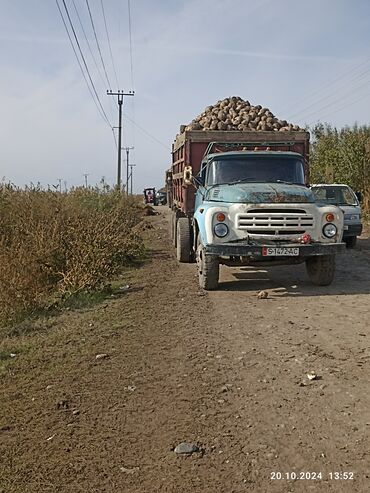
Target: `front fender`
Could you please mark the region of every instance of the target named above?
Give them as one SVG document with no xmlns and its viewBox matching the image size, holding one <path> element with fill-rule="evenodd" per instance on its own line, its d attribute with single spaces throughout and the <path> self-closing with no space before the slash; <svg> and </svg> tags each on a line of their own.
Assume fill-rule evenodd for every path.
<svg viewBox="0 0 370 493">
<path fill-rule="evenodd" d="M 198 234 L 201 240 L 201 244 L 206 244 L 206 238 L 205 217 L 205 211 L 204 207 L 200 207 L 195 211 L 194 215 L 194 219 L 197 225 L 198 230 Z"/>
<path fill-rule="evenodd" d="M 318 240 L 324 243 L 340 242 L 342 238 L 344 226 L 344 216 L 343 212 L 339 207 L 331 205 L 326 205 L 324 206 L 319 206 L 317 209 L 317 215 L 316 217 L 319 228 L 317 232 L 318 236 Z M 328 213 L 332 213 L 334 216 L 333 224 L 337 227 L 338 231 L 337 235 L 331 239 L 326 238 L 322 233 L 323 226 L 327 223 L 326 216 Z"/>
<path fill-rule="evenodd" d="M 213 244 L 222 240 L 215 237 L 213 233 L 214 218 L 217 213 L 222 212 L 226 215 L 226 221 L 228 224 L 229 213 L 229 208 L 223 204 L 223 206 L 211 204 L 204 204 L 197 208 L 194 214 L 194 218 L 197 224 L 200 237 L 203 245 L 208 245 Z"/>
</svg>

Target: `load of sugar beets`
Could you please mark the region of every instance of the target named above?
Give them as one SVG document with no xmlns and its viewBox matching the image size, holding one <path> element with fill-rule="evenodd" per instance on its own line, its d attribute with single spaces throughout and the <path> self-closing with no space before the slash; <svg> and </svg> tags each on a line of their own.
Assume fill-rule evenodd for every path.
<svg viewBox="0 0 370 493">
<path fill-rule="evenodd" d="M 302 131 L 305 130 L 297 125 L 292 124 L 278 118 L 267 108 L 260 105 L 254 106 L 248 101 L 246 101 L 239 97 L 235 96 L 218 101 L 215 105 L 209 106 L 188 125 L 182 125 L 180 128 L 180 134 L 186 130 L 221 131 Z"/>
</svg>

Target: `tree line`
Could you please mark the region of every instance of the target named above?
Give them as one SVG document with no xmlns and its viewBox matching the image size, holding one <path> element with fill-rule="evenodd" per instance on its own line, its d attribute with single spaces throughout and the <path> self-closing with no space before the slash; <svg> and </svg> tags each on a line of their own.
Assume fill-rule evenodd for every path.
<svg viewBox="0 0 370 493">
<path fill-rule="evenodd" d="M 345 183 L 352 187 L 353 190 L 362 194 L 362 202 L 363 207 L 366 211 L 370 211 L 370 126 L 360 126 L 356 125 L 339 129 L 328 124 L 319 123 L 314 128 L 310 129 L 311 135 L 310 164 L 310 183 Z"/>
</svg>

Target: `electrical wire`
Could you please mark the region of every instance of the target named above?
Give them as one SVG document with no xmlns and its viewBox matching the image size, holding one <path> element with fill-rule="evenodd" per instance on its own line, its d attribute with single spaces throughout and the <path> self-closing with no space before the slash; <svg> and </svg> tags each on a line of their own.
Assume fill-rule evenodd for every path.
<svg viewBox="0 0 370 493">
<path fill-rule="evenodd" d="M 130 64 L 131 87 L 131 89 L 134 90 L 134 78 L 133 59 L 132 36 L 132 26 L 131 5 L 130 0 L 128 0 L 127 6 L 128 8 L 128 19 L 129 41 Z M 132 126 L 133 145 L 135 146 L 135 128 L 134 124 L 136 119 L 135 113 L 135 97 L 132 102 L 132 105 L 133 119 L 131 120 Z"/>
<path fill-rule="evenodd" d="M 80 53 L 84 62 L 93 90 L 91 88 L 89 84 L 74 45 L 66 23 L 60 6 L 58 0 L 55 0 L 63 23 L 66 31 L 73 50 L 77 61 L 86 84 L 92 98 L 101 116 L 108 126 L 112 128 L 112 126 L 109 121 L 99 98 L 87 67 L 86 62 L 80 48 Z M 62 0 L 74 34 L 75 34 L 68 11 L 67 7 L 64 0 Z M 79 44 L 76 35 L 75 36 L 76 41 L 79 47 Z"/>
<path fill-rule="evenodd" d="M 346 104 L 335 110 L 325 114 L 325 118 L 327 118 L 327 117 L 337 113 L 351 105 L 355 104 L 358 102 L 362 101 L 370 96 L 370 94 L 368 93 L 364 96 L 362 96 L 353 101 L 351 101 Z M 312 122 L 307 125 L 310 127 L 317 122 L 312 121 Z"/>
<path fill-rule="evenodd" d="M 89 41 L 85 30 L 83 24 L 82 20 L 80 16 L 76 5 L 75 0 L 72 0 L 75 11 L 82 31 L 87 45 L 96 68 L 97 72 L 99 75 L 104 86 L 106 84 L 103 76 L 97 62 Z"/>
<path fill-rule="evenodd" d="M 118 80 L 117 74 L 114 62 L 112 50 L 107 25 L 105 11 L 104 7 L 103 0 L 101 0 L 101 5 L 103 16 L 105 28 L 108 44 L 110 55 L 111 60 L 115 77 L 116 82 L 117 86 L 117 90 L 120 86 Z"/>
<path fill-rule="evenodd" d="M 277 113 L 283 114 L 291 108 L 295 107 L 301 103 L 303 98 L 305 102 L 308 100 L 313 99 L 316 95 L 320 95 L 328 89 L 332 91 L 333 85 L 342 80 L 347 78 L 348 75 L 353 75 L 353 73 L 362 68 L 362 66 L 366 65 L 370 62 L 370 58 L 364 61 L 359 64 L 354 65 L 338 76 L 328 81 L 323 85 L 320 86 L 320 88 L 310 92 L 302 97 L 293 104 L 289 103 L 289 104 L 282 107 Z"/>
<path fill-rule="evenodd" d="M 95 56 L 83 25 L 83 23 L 76 5 L 75 0 L 72 0 L 77 17 L 87 45 L 89 49 L 90 53 L 95 65 L 98 74 L 102 82 L 103 86 L 106 86 L 106 83 L 99 67 Z M 114 104 L 111 98 L 109 98 L 109 103 L 112 116 L 115 110 Z"/>
<path fill-rule="evenodd" d="M 64 7 L 66 11 L 69 22 L 77 45 L 82 59 L 87 73 L 92 87 L 97 100 L 104 116 L 109 126 L 112 127 L 107 116 L 103 106 L 97 92 L 93 81 L 89 70 L 84 56 L 81 47 L 75 30 L 70 16 L 69 13 L 65 0 L 62 0 Z"/>
<path fill-rule="evenodd" d="M 111 85 L 107 72 L 103 58 L 98 39 L 91 11 L 90 7 L 89 2 L 90 1 L 86 0 L 86 3 L 89 14 L 90 19 L 94 34 L 95 39 L 100 57 L 102 64 L 104 72 L 108 85 L 108 89 L 111 89 Z"/>
<path fill-rule="evenodd" d="M 129 40 L 130 60 L 131 82 L 131 89 L 134 90 L 134 76 L 133 67 L 132 38 L 131 16 L 131 9 L 130 0 L 128 0 L 128 16 L 129 36 Z"/>
<path fill-rule="evenodd" d="M 338 90 L 348 89 L 348 84 L 365 79 L 367 79 L 367 77 L 370 73 L 370 67 L 368 69 L 352 78 L 345 82 L 345 86 L 344 84 L 342 88 L 340 85 L 334 93 L 332 89 L 330 96 L 323 96 L 314 102 L 310 104 L 301 110 L 292 114 L 287 117 L 289 119 L 295 118 L 302 115 L 302 113 L 304 116 L 306 112 L 312 108 L 316 107 L 323 102 L 327 102 L 329 98 L 329 105 L 331 98 L 337 96 Z M 364 84 L 368 84 L 367 80 Z M 309 114 L 313 113 L 311 111 Z"/>
<path fill-rule="evenodd" d="M 349 92 L 346 93 L 342 95 L 338 98 L 331 101 L 327 104 L 323 106 L 321 106 L 315 110 L 310 112 L 300 119 L 303 119 L 310 118 L 316 114 L 320 113 L 325 109 L 342 102 L 347 99 L 354 95 L 358 97 L 358 93 L 354 93 L 363 87 L 368 87 L 369 83 L 369 79 L 366 82 L 358 86 L 352 87 Z"/>
<path fill-rule="evenodd" d="M 171 150 L 169 146 L 165 144 L 158 139 L 147 131 L 146 129 L 142 127 L 132 119 L 126 114 L 125 113 L 125 118 L 128 120 L 143 133 L 154 141 L 162 146 L 168 150 Z"/>
<path fill-rule="evenodd" d="M 118 151 L 118 145 L 114 129 L 114 127 L 112 127 L 113 136 L 116 148 Z"/>
</svg>

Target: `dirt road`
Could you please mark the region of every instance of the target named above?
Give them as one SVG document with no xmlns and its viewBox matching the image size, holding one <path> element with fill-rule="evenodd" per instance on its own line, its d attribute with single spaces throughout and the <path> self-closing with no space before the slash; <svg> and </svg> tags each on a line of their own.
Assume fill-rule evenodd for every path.
<svg viewBox="0 0 370 493">
<path fill-rule="evenodd" d="M 1 356 L 0 489 L 1 493 L 84 492 L 250 492 L 365 492 L 370 490 L 370 325 L 368 321 L 370 296 L 370 241 L 362 238 L 356 251 L 349 251 L 338 260 L 338 275 L 332 287 L 311 287 L 303 267 L 276 268 L 266 271 L 253 268 L 233 270 L 222 269 L 220 290 L 204 294 L 198 288 L 195 265 L 176 263 L 167 234 L 167 209 L 159 208 L 161 215 L 148 219 L 154 227 L 146 232 L 152 256 L 139 270 L 128 272 L 130 289 L 95 306 L 23 324 L 10 332 L 1 345 Z M 176 455 L 172 448 L 184 441 L 198 444 L 200 452 L 186 457 Z M 269 292 L 269 298 L 258 300 L 256 295 L 261 288 Z M 314 372 L 317 378 L 309 381 L 308 372 Z"/>
</svg>

